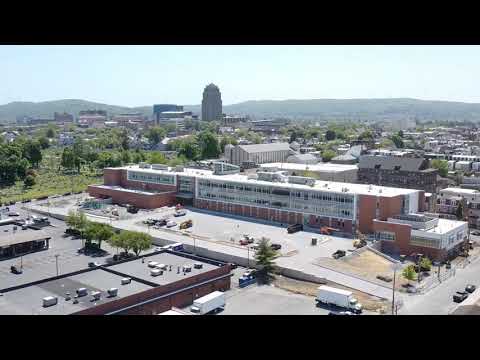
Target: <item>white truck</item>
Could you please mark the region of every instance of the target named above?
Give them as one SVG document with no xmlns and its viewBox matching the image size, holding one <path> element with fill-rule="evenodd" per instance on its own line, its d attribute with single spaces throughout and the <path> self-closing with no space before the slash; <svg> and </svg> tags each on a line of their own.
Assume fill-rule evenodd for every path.
<svg viewBox="0 0 480 360">
<path fill-rule="evenodd" d="M 358 314 L 362 312 L 362 305 L 358 301 L 353 295 L 351 291 L 336 288 L 323 285 L 318 288 L 318 293 L 316 299 L 317 304 L 322 303 L 322 304 L 333 305 L 344 308 Z"/>
<path fill-rule="evenodd" d="M 192 313 L 203 315 L 213 312 L 217 312 L 221 309 L 225 309 L 226 301 L 225 293 L 219 291 L 215 291 L 194 301 L 190 309 Z"/>
</svg>

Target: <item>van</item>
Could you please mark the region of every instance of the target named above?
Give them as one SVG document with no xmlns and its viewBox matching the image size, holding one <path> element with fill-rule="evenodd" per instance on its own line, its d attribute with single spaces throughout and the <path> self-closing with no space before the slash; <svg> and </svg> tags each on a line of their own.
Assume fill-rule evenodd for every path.
<svg viewBox="0 0 480 360">
<path fill-rule="evenodd" d="M 287 229 L 287 231 L 289 234 L 294 233 L 299 231 L 303 231 L 303 225 L 301 224 L 293 224 L 295 225 L 290 225 Z"/>
</svg>

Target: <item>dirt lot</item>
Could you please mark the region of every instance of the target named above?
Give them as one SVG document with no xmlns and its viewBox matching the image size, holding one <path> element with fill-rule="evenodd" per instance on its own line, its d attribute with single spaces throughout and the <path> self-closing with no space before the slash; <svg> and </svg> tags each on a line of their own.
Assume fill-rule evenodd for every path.
<svg viewBox="0 0 480 360">
<path fill-rule="evenodd" d="M 297 280 L 278 275 L 274 281 L 274 285 L 279 288 L 295 293 L 301 294 L 314 297 L 317 295 L 317 288 L 321 285 L 314 283 Z M 387 310 L 389 304 L 387 300 L 382 299 L 340 285 L 332 282 L 328 282 L 325 285 L 331 286 L 351 291 L 353 292 L 355 296 L 367 311 L 375 311 L 381 313 Z"/>
<path fill-rule="evenodd" d="M 376 278 L 377 275 L 382 275 L 391 277 L 393 276 L 393 272 L 391 268 L 391 262 L 385 258 L 369 250 L 366 250 L 358 254 L 353 254 L 343 258 L 336 260 L 332 258 L 323 258 L 317 259 L 316 264 L 332 269 L 354 275 L 376 282 L 383 285 L 390 284 Z M 397 272 L 396 281 L 396 288 L 401 288 L 404 283 L 406 282 L 401 275 L 401 272 Z"/>
</svg>

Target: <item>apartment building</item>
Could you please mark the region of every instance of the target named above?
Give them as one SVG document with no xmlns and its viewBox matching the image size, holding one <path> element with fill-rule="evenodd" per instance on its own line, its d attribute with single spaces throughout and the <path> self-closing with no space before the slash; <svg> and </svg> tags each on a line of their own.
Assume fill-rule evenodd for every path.
<svg viewBox="0 0 480 360">
<path fill-rule="evenodd" d="M 480 191 L 472 189 L 458 188 L 447 188 L 440 191 L 437 197 L 437 211 L 441 214 L 448 214 L 457 215 L 457 211 L 460 204 L 462 204 L 463 210 L 463 218 L 468 221 L 469 226 L 473 228 L 480 228 Z"/>
</svg>

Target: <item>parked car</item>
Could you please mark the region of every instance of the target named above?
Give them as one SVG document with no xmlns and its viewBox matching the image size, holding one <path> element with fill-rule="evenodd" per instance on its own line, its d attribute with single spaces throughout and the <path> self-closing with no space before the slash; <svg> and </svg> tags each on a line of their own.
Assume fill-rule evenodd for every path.
<svg viewBox="0 0 480 360">
<path fill-rule="evenodd" d="M 239 241 L 240 245 L 244 245 L 244 246 L 249 244 L 248 240 L 244 238 L 245 239 L 242 239 Z"/>
<path fill-rule="evenodd" d="M 465 287 L 465 291 L 469 293 L 472 293 L 476 290 L 476 286 L 471 284 L 469 284 Z"/>
<path fill-rule="evenodd" d="M 471 235 L 480 236 L 480 231 L 476 230 L 474 231 L 473 232 L 472 230 Z"/>
<path fill-rule="evenodd" d="M 172 221 L 168 221 L 166 224 L 167 227 L 170 228 L 176 226 L 177 224 L 176 222 L 171 220 Z"/>
<path fill-rule="evenodd" d="M 274 243 L 269 246 L 272 248 L 272 249 L 277 251 L 281 249 L 281 245 L 279 244 Z"/>
<path fill-rule="evenodd" d="M 346 251 L 342 250 L 338 250 L 332 254 L 332 256 L 334 259 L 338 259 L 345 256 L 346 255 Z"/>
<path fill-rule="evenodd" d="M 10 269 L 13 274 L 22 274 L 23 272 L 24 271 L 20 268 L 14 265 L 12 265 Z"/>
<path fill-rule="evenodd" d="M 248 277 L 255 276 L 256 274 L 256 270 L 254 269 L 248 269 L 243 275 L 244 277 Z"/>
<path fill-rule="evenodd" d="M 468 293 L 463 291 L 457 291 L 456 294 L 453 295 L 453 301 L 457 303 L 461 303 L 462 302 L 467 298 L 468 298 Z"/>
<path fill-rule="evenodd" d="M 16 217 L 21 215 L 17 212 L 10 212 L 9 211 L 8 216 L 15 217 Z"/>
<path fill-rule="evenodd" d="M 179 210 L 175 212 L 174 215 L 176 217 L 178 217 L 186 215 L 186 211 L 184 210 Z"/>
</svg>

